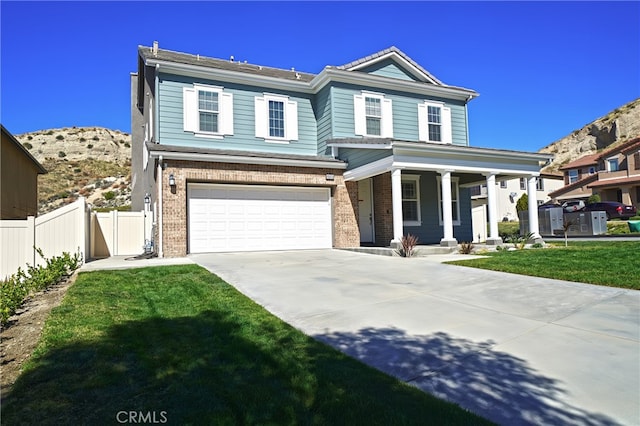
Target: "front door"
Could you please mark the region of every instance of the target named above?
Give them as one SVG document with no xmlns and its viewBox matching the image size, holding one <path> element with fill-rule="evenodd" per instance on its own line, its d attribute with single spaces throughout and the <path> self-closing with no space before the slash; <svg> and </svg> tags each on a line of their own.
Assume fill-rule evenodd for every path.
<svg viewBox="0 0 640 426">
<path fill-rule="evenodd" d="M 373 243 L 375 239 L 374 234 L 372 192 L 372 179 L 365 179 L 358 182 L 358 195 L 359 217 L 360 241 L 362 243 Z"/>
</svg>

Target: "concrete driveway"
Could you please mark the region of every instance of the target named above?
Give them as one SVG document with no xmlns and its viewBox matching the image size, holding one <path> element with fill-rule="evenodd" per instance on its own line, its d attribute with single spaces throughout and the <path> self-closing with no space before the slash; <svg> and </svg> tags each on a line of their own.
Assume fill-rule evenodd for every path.
<svg viewBox="0 0 640 426">
<path fill-rule="evenodd" d="M 640 292 L 546 279 L 528 277 L 441 264 L 438 256 L 406 259 L 332 250 L 209 254 L 189 256 L 194 261 L 210 270 L 279 317 L 308 334 L 364 362 L 439 397 L 449 400 L 500 424 L 636 425 L 640 423 Z"/>
</svg>

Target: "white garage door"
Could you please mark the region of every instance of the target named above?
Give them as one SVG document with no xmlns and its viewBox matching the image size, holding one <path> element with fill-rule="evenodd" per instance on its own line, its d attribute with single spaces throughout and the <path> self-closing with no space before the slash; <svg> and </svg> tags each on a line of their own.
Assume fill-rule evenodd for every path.
<svg viewBox="0 0 640 426">
<path fill-rule="evenodd" d="M 188 201 L 189 227 L 189 252 L 194 253 L 232 251 L 247 251 L 330 248 L 332 245 L 330 188 L 282 187 L 251 185 L 190 184 L 189 188 Z"/>
</svg>

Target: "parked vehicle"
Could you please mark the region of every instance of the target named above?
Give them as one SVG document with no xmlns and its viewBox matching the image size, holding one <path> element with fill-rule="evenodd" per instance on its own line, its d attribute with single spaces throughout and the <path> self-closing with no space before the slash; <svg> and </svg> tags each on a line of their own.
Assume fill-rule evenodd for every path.
<svg viewBox="0 0 640 426">
<path fill-rule="evenodd" d="M 563 207 L 561 205 L 556 203 L 548 202 L 549 203 L 545 203 L 538 206 L 538 210 L 542 210 L 554 208 L 559 208 Z"/>
<path fill-rule="evenodd" d="M 628 205 L 618 202 L 606 201 L 601 202 L 592 203 L 585 206 L 583 211 L 605 211 L 607 216 L 607 220 L 615 218 L 627 219 L 636 215 L 637 210 L 634 206 Z"/>
<path fill-rule="evenodd" d="M 565 212 L 573 212 L 580 211 L 584 209 L 585 205 L 584 201 L 580 200 L 570 200 L 572 201 L 567 201 L 562 204 L 562 206 Z"/>
</svg>

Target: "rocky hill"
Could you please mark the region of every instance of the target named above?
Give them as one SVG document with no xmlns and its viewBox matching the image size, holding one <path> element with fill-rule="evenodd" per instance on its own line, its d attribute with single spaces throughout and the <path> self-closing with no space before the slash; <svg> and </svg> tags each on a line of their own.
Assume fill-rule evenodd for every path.
<svg viewBox="0 0 640 426">
<path fill-rule="evenodd" d="M 63 205 L 74 201 L 80 196 L 86 197 L 89 204 L 95 208 L 125 208 L 130 205 L 131 183 L 131 136 L 120 131 L 97 127 L 74 127 L 68 128 L 44 130 L 15 136 L 49 172 L 39 177 L 39 213 L 45 213 Z"/>
<path fill-rule="evenodd" d="M 573 131 L 570 135 L 558 140 L 543 148 L 538 152 L 545 153 L 551 153 L 555 155 L 553 162 L 542 171 L 547 172 L 555 172 L 563 165 L 585 155 L 595 153 L 613 145 L 621 143 L 633 138 L 640 136 L 640 98 L 639 98 L 586 125 L 582 129 Z"/>
</svg>

